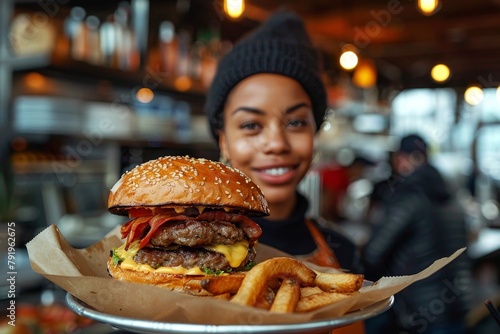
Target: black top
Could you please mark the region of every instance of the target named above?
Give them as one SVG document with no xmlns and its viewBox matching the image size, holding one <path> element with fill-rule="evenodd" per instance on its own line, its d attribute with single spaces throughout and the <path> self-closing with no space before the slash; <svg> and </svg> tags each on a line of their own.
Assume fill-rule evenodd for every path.
<svg viewBox="0 0 500 334">
<path fill-rule="evenodd" d="M 306 255 L 311 253 L 317 248 L 314 240 L 305 222 L 309 204 L 306 198 L 297 192 L 297 204 L 291 216 L 286 219 L 269 221 L 265 218 L 253 218 L 262 228 L 262 235 L 259 239 L 259 242 L 273 247 L 292 255 Z M 342 268 L 355 272 L 360 272 L 360 268 L 358 251 L 354 243 L 341 233 L 325 226 L 315 223 L 334 252 L 338 259 Z"/>
</svg>

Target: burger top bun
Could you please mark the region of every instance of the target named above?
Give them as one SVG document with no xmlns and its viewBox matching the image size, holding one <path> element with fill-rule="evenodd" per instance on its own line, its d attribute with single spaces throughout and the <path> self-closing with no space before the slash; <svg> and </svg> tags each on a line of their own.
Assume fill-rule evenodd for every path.
<svg viewBox="0 0 500 334">
<path fill-rule="evenodd" d="M 112 188 L 108 200 L 108 209 L 112 214 L 127 215 L 127 209 L 141 207 L 165 207 L 188 206 L 221 207 L 242 211 L 249 215 L 262 216 L 270 214 L 267 202 L 259 187 L 255 184 L 244 174 L 238 170 L 221 163 L 205 159 L 175 156 L 166 156 L 144 163 L 125 173 Z"/>
</svg>

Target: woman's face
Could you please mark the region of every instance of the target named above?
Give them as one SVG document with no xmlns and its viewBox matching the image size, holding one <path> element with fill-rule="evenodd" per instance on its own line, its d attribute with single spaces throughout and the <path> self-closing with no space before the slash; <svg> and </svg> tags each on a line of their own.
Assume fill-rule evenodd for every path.
<svg viewBox="0 0 500 334">
<path fill-rule="evenodd" d="M 270 205 L 284 204 L 294 198 L 297 185 L 308 171 L 313 157 L 314 137 L 316 126 L 313 115 L 311 100 L 299 83 L 292 79 L 281 75 L 267 73 L 254 75 L 240 82 L 229 94 L 224 110 L 224 127 L 220 134 L 219 143 L 223 155 L 230 160 L 231 165 L 241 170 L 255 182 L 262 190 Z"/>
</svg>

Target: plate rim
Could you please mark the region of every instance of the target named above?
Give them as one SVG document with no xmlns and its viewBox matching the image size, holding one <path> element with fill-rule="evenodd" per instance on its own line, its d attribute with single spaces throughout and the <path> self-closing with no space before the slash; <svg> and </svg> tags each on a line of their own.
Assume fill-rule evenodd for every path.
<svg viewBox="0 0 500 334">
<path fill-rule="evenodd" d="M 68 292 L 65 298 L 68 307 L 77 314 L 97 321 L 102 323 L 106 323 L 114 327 L 131 331 L 138 333 L 163 333 L 167 331 L 171 333 L 247 333 L 251 331 L 253 333 L 302 333 L 306 330 L 311 330 L 332 329 L 348 325 L 358 321 L 365 320 L 382 313 L 386 311 L 392 307 L 394 303 L 394 295 L 370 305 L 363 309 L 351 312 L 341 317 L 337 317 L 325 319 L 316 319 L 308 322 L 277 324 L 249 325 L 225 324 L 218 325 L 214 324 L 195 324 L 157 321 L 135 318 L 131 318 L 112 314 L 108 314 L 94 309 Z"/>
</svg>

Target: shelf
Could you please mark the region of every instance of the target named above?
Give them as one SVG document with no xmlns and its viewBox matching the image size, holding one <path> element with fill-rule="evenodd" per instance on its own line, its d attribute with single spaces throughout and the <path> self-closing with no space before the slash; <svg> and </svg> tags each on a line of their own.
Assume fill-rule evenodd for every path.
<svg viewBox="0 0 500 334">
<path fill-rule="evenodd" d="M 15 69 L 20 72 L 25 71 L 38 71 L 44 74 L 56 77 L 79 81 L 85 80 L 108 81 L 119 86 L 140 87 L 145 87 L 153 89 L 152 90 L 165 92 L 197 101 L 204 102 L 206 91 L 202 86 L 201 82 L 194 80 L 192 82 L 192 86 L 189 90 L 181 91 L 175 88 L 174 83 L 175 78 L 170 77 L 159 69 L 146 66 L 146 68 L 135 71 L 127 71 L 109 67 L 90 64 L 86 62 L 65 58 L 43 57 L 23 57 L 16 60 L 10 60 L 16 65 Z"/>
<path fill-rule="evenodd" d="M 145 143 L 151 142 L 158 143 L 208 143 L 212 141 L 205 115 L 189 115 L 189 129 L 174 116 L 168 118 L 152 114 L 143 114 L 126 105 L 119 106 L 112 103 L 95 102 L 72 98 L 41 96 L 18 96 L 13 102 L 13 130 L 19 134 L 34 134 L 47 135 L 54 134 L 72 136 L 76 138 L 80 136 L 96 136 L 107 141 L 125 142 L 131 139 Z"/>
<path fill-rule="evenodd" d="M 15 71 L 20 71 L 43 67 L 50 65 L 50 56 L 46 55 L 34 55 L 32 56 L 11 56 L 6 59 L 0 60 L 1 63 L 6 64 Z"/>
</svg>

